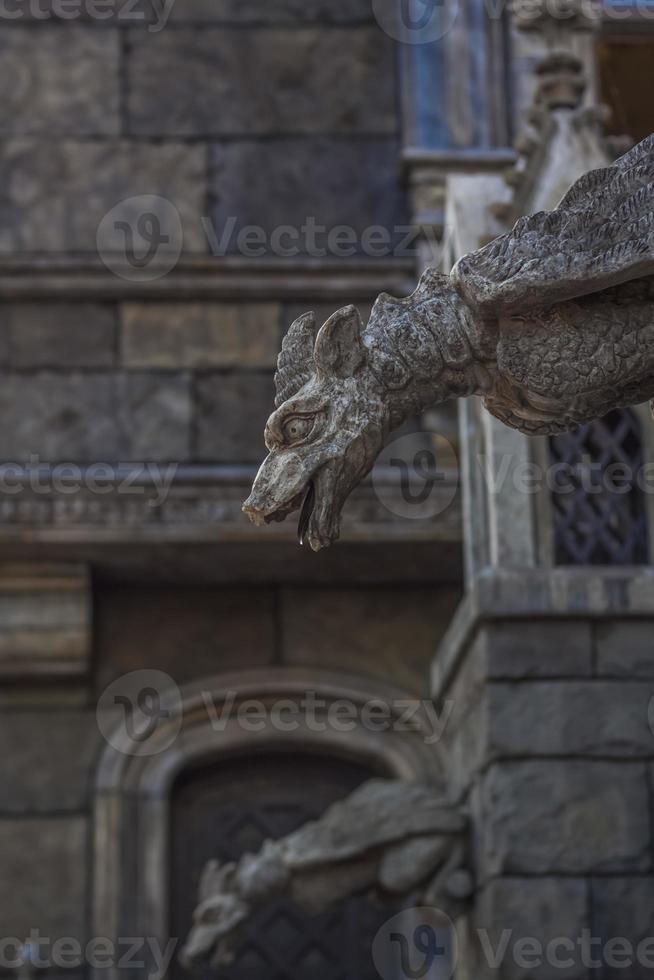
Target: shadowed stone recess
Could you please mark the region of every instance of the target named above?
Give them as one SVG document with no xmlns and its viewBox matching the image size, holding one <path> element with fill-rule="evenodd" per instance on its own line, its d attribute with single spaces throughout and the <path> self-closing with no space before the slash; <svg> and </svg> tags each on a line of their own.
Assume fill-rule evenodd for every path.
<svg viewBox="0 0 654 980">
<path fill-rule="evenodd" d="M 98 659 L 102 665 L 97 682 L 98 693 L 117 677 L 137 669 L 150 668 L 167 672 L 180 684 L 222 671 L 244 667 L 264 667 L 273 661 L 275 643 L 274 598 L 272 590 L 222 588 L 176 587 L 142 588 L 131 587 L 105 589 L 98 598 L 96 620 L 99 639 Z M 252 615 L 253 596 L 257 603 L 257 616 Z M 186 654 L 180 658 L 180 649 Z"/>
<path fill-rule="evenodd" d="M 57 24 L 40 24 L 36 36 L 33 28 L 12 24 L 9 30 L 5 20 L 5 27 L 0 38 L 0 86 L 4 94 L 2 116 L 0 120 L 0 135 L 43 134 L 70 135 L 116 135 L 119 131 L 119 37 L 117 32 L 84 25 L 67 23 L 64 28 Z M 62 58 L 62 44 L 67 54 Z"/>
<path fill-rule="evenodd" d="M 0 879 L 3 884 L 0 894 L 0 917 L 4 937 L 29 937 L 31 930 L 39 930 L 42 936 L 52 938 L 73 937 L 83 941 L 85 934 L 85 872 L 87 825 L 85 817 L 60 817 L 0 820 Z"/>
<path fill-rule="evenodd" d="M 96 754 L 100 747 L 100 735 L 94 713 L 71 710 L 54 710 L 42 709 L 38 711 L 17 711 L 3 710 L 2 729 L 3 752 L 0 756 L 0 781 L 3 785 L 2 812 L 6 814 L 80 810 L 87 805 Z M 48 766 L 42 766 L 45 745 L 48 753 Z"/>
<path fill-rule="evenodd" d="M 140 135 L 250 136 L 283 133 L 396 133 L 394 46 L 391 40 L 375 27 L 358 27 L 348 30 L 308 28 L 236 31 L 228 28 L 182 29 L 154 34 L 131 32 L 128 62 L 128 108 L 130 132 Z"/>
<path fill-rule="evenodd" d="M 244 252 L 255 257 L 266 254 L 291 255 L 307 253 L 312 257 L 345 258 L 365 248 L 371 258 L 388 257 L 406 234 L 400 230 L 407 221 L 397 162 L 398 148 L 394 139 L 368 139 L 352 142 L 321 138 L 312 140 L 298 139 L 259 142 L 250 140 L 214 145 L 211 150 L 211 183 L 215 201 L 212 216 L 214 238 L 226 252 Z M 243 236 L 239 243 L 238 232 L 246 226 L 262 227 L 266 235 L 260 240 Z M 372 226 L 379 226 L 388 237 L 371 238 L 371 244 L 362 243 L 362 233 Z M 340 226 L 354 230 L 354 236 L 338 238 L 332 230 Z M 290 233 L 281 234 L 282 227 L 291 229 Z M 263 170 L 267 180 L 259 179 Z"/>
<path fill-rule="evenodd" d="M 424 692 L 427 687 L 430 660 L 460 598 L 457 590 L 415 589 L 403 592 L 398 601 L 397 590 L 316 590 L 286 590 L 282 593 L 281 612 L 286 663 L 297 665 L 308 664 L 359 672 L 386 678 L 393 677 L 399 685 L 410 691 Z"/>
</svg>

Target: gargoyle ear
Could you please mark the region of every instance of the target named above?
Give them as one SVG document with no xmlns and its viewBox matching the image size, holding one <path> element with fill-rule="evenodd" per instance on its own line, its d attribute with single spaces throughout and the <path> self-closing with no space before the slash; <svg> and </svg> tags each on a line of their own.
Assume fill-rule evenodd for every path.
<svg viewBox="0 0 654 980">
<path fill-rule="evenodd" d="M 365 352 L 361 337 L 363 325 L 359 312 L 354 306 L 350 305 L 336 312 L 327 320 L 318 333 L 314 349 L 314 362 L 321 373 L 344 378 L 354 375 L 365 359 Z"/>
</svg>

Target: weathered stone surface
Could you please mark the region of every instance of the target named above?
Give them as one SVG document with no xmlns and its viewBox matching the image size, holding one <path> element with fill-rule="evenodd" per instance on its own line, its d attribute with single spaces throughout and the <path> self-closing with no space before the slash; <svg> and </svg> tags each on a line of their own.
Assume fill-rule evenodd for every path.
<svg viewBox="0 0 654 980">
<path fill-rule="evenodd" d="M 446 701 L 436 704 L 439 715 L 445 722 L 442 741 L 437 746 L 446 776 L 448 789 L 455 799 L 465 798 L 478 774 L 485 768 L 488 757 L 488 700 L 485 696 L 476 704 L 472 710 L 462 711 L 460 704 L 453 695 L 448 695 Z"/>
<path fill-rule="evenodd" d="M 500 874 L 525 873 L 540 874 L 561 873 L 568 874 L 609 871 L 648 871 L 651 866 L 648 792 L 645 766 L 636 764 L 568 760 L 564 761 L 532 761 L 495 764 L 484 774 L 478 797 L 477 826 L 480 837 L 480 872 L 482 879 Z"/>
<path fill-rule="evenodd" d="M 505 980 L 577 980 L 589 976 L 581 960 L 577 939 L 590 925 L 588 914 L 588 885 L 583 879 L 546 877 L 537 879 L 507 878 L 491 882 L 479 893 L 473 918 L 474 928 L 458 935 L 462 942 L 460 960 L 463 976 L 483 980 L 492 977 L 501 977 Z M 574 944 L 570 952 L 570 941 Z"/>
<path fill-rule="evenodd" d="M 0 384 L 0 413 L 5 421 L 0 434 L 0 457 L 6 460 L 26 460 L 35 454 L 42 461 L 91 460 L 100 455 L 104 458 L 119 458 L 126 447 L 115 419 L 115 379 L 109 374 L 95 374 L 38 372 L 34 375 L 4 374 Z"/>
<path fill-rule="evenodd" d="M 270 374 L 261 372 L 236 372 L 231 374 L 211 373 L 200 377 L 195 381 L 196 403 L 196 456 L 202 460 L 214 460 L 220 462 L 259 462 L 265 451 L 262 438 L 263 428 L 272 398 L 272 379 Z"/>
<path fill-rule="evenodd" d="M 467 883 L 466 856 L 467 819 L 460 808 L 446 804 L 439 788 L 432 785 L 388 779 L 372 779 L 358 787 L 351 795 L 333 804 L 316 820 L 310 821 L 293 833 L 274 841 L 267 840 L 257 853 L 246 854 L 234 865 L 221 867 L 219 861 L 208 861 L 201 877 L 198 906 L 194 914 L 194 923 L 182 953 L 182 962 L 187 966 L 212 959 L 216 963 L 227 961 L 241 925 L 260 907 L 283 895 L 313 913 L 330 910 L 349 897 L 386 887 L 408 897 L 411 892 L 419 905 L 428 902 L 453 914 L 461 910 L 461 902 L 447 889 L 453 874 L 458 873 Z M 392 866 L 399 850 L 421 856 L 424 863 L 411 868 L 406 862 L 401 875 Z"/>
<path fill-rule="evenodd" d="M 576 755 L 628 757 L 651 757 L 654 752 L 654 734 L 648 721 L 648 707 L 653 693 L 650 684 L 590 681 L 582 682 L 561 682 L 553 681 L 515 684 L 492 683 L 488 688 L 489 752 L 492 756 L 541 755 Z"/>
<path fill-rule="evenodd" d="M 116 31 L 98 30 L 91 26 L 68 23 L 63 30 L 57 24 L 41 24 L 36 37 L 32 28 L 13 24 L 2 32 L 0 40 L 0 86 L 5 94 L 0 129 L 1 135 L 39 134 L 74 135 L 113 135 L 119 132 L 119 37 Z"/>
<path fill-rule="evenodd" d="M 30 375 L 3 374 L 0 386 L 0 407 L 5 423 L 0 434 L 0 458 L 22 461 L 36 455 L 41 461 L 77 461 L 178 460 L 188 458 L 191 410 L 188 378 L 183 375 L 120 375 L 108 373 L 57 373 L 41 371 Z"/>
<path fill-rule="evenodd" d="M 488 624 L 477 641 L 487 662 L 488 676 L 492 678 L 561 677 L 590 676 L 592 672 L 592 637 L 590 622 L 558 621 L 550 619 L 542 621 L 505 622 Z"/>
<path fill-rule="evenodd" d="M 214 145 L 211 150 L 212 187 L 216 203 L 211 213 L 214 244 L 227 251 L 254 257 L 258 254 L 289 256 L 306 253 L 313 257 L 345 258 L 356 252 L 373 251 L 372 258 L 389 256 L 402 234 L 394 235 L 393 230 L 406 224 L 398 167 L 398 147 L 394 140 L 369 139 L 354 142 L 322 138 L 258 141 L 248 140 Z M 364 240 L 362 232 L 373 226 L 381 226 L 382 234 Z M 262 238 L 245 238 L 244 228 L 263 228 Z M 337 239 L 334 230 L 342 226 L 349 230 L 349 238 Z"/>
<path fill-rule="evenodd" d="M 233 30 L 227 28 L 185 29 L 157 33 L 132 32 L 128 64 L 128 107 L 130 132 L 141 135 L 257 135 L 282 133 L 393 133 L 397 131 L 394 48 L 392 41 L 375 27 L 356 27 L 347 31 L 306 27 L 297 29 Z M 270 180 L 264 182 L 270 194 Z"/>
<path fill-rule="evenodd" d="M 3 814 L 58 812 L 81 810 L 88 804 L 95 760 L 100 744 L 100 738 L 94 712 L 71 709 L 30 711 L 17 709 L 11 710 L 3 709 L 0 760 L 0 779 L 3 789 L 0 805 Z"/>
<path fill-rule="evenodd" d="M 0 308 L 0 358 L 5 365 L 17 368 L 61 367 L 70 369 L 80 367 L 111 367 L 115 361 L 117 331 L 115 309 L 109 304 L 87 303 L 5 303 Z M 4 361 L 1 352 L 4 348 Z"/>
<path fill-rule="evenodd" d="M 6 320 L 0 311 L 0 369 L 9 366 L 10 360 L 10 352 L 9 333 Z"/>
<path fill-rule="evenodd" d="M 649 217 L 637 225 L 632 238 L 619 239 L 620 217 L 628 194 L 646 214 L 653 185 L 643 194 L 641 174 L 654 173 L 654 134 L 612 166 L 581 177 L 554 212 L 541 211 L 516 223 L 512 231 L 457 261 L 449 277 L 427 268 L 411 296 L 399 300 L 382 293 L 366 326 L 354 307 L 345 307 L 319 329 L 310 315 L 295 323 L 284 338 L 276 380 L 276 437 L 243 508 L 256 525 L 283 520 L 293 509 L 288 502 L 304 497 L 300 536 L 315 552 L 335 541 L 340 534 L 340 515 L 348 495 L 374 463 L 396 428 L 432 405 L 458 397 L 483 394 L 485 408 L 503 423 L 528 435 L 555 435 L 604 415 L 614 408 L 641 402 L 654 395 L 654 364 L 651 345 L 654 255 Z M 523 487 L 520 494 L 522 525 L 528 527 L 526 502 L 537 488 L 538 474 L 525 456 L 522 472 L 513 474 Z M 490 535 L 491 560 L 504 556 L 503 541 L 512 535 L 507 521 L 506 535 Z M 492 455 L 511 459 L 495 431 Z M 529 567 L 534 551 L 529 543 L 516 567 Z M 331 405 L 327 424 L 318 424 L 322 399 Z M 543 597 L 525 595 L 530 612 Z"/>
<path fill-rule="evenodd" d="M 370 0 L 276 0 L 275 4 L 263 0 L 187 0 L 182 4 L 174 4 L 171 13 L 171 20 L 195 22 L 274 23 L 289 23 L 317 21 L 327 23 L 355 23 L 371 20 L 372 14 Z"/>
<path fill-rule="evenodd" d="M 0 185 L 2 189 L 2 222 L 0 226 L 0 252 L 43 251 L 96 251 L 98 226 L 105 214 L 126 198 L 142 194 L 159 195 L 171 202 L 179 212 L 184 234 L 184 249 L 191 251 L 207 251 L 207 242 L 200 220 L 204 212 L 206 160 L 204 147 L 170 142 L 162 145 L 119 140 L 115 142 L 62 140 L 53 142 L 23 137 L 0 142 Z"/>
<path fill-rule="evenodd" d="M 126 367 L 157 368 L 181 368 L 235 367 L 272 368 L 277 361 L 280 309 L 276 303 L 240 304 L 194 303 L 127 303 L 122 307 L 122 360 Z"/>
<path fill-rule="evenodd" d="M 33 929 L 52 939 L 71 937 L 84 941 L 86 913 L 85 905 L 87 824 L 82 816 L 0 820 L 0 879 L 4 885 L 0 892 L 0 917 L 4 937 L 27 938 Z"/>
<path fill-rule="evenodd" d="M 644 980 L 651 977 L 654 966 L 654 877 L 627 878 L 593 878 L 590 883 L 593 924 L 592 935 L 602 939 L 601 944 L 594 947 L 594 960 L 601 960 L 605 965 L 601 975 L 609 980 L 622 976 L 628 976 L 630 980 Z M 633 952 L 622 954 L 614 948 L 612 952 L 614 958 L 611 962 L 611 951 L 606 944 L 621 936 L 631 944 Z"/>
<path fill-rule="evenodd" d="M 347 305 L 351 300 L 347 298 L 339 299 L 335 298 L 332 302 L 315 301 L 309 300 L 297 303 L 287 303 L 282 306 L 282 332 L 285 333 L 289 326 L 299 317 L 309 311 L 314 311 L 316 318 L 316 323 L 322 324 L 338 309 Z M 368 321 L 374 296 L 370 301 L 357 301 L 355 304 L 364 322 Z"/>
<path fill-rule="evenodd" d="M 85 566 L 33 564 L 0 564 L 0 677 L 15 679 L 59 678 L 66 676 L 84 675 L 88 671 L 91 646 L 91 596 L 88 572 Z"/>
<path fill-rule="evenodd" d="M 128 458 L 134 461 L 157 460 L 183 461 L 189 459 L 190 451 L 192 408 L 189 375 L 179 373 L 162 375 L 128 372 L 117 376 L 117 417 L 122 426 Z"/>
<path fill-rule="evenodd" d="M 650 679 L 654 677 L 654 624 L 651 620 L 623 621 L 616 620 L 598 624 L 596 628 L 597 658 L 597 671 L 600 675 L 631 678 L 638 677 Z"/>
<path fill-rule="evenodd" d="M 459 599 L 457 589 L 413 589 L 400 592 L 375 589 L 346 590 L 342 589 L 298 590 L 291 589 L 282 591 L 281 604 L 283 654 L 285 662 L 294 665 L 309 665 L 368 674 L 393 680 L 398 686 L 423 695 L 427 688 L 430 660 Z"/>
<path fill-rule="evenodd" d="M 274 598 L 272 591 L 266 590 L 185 587 L 136 588 L 105 588 L 99 593 L 96 615 L 100 670 L 98 678 L 99 691 L 119 676 L 137 669 L 150 668 L 167 672 L 180 684 L 231 669 L 266 666 L 273 661 L 275 643 Z M 252 615 L 252 595 L 256 595 L 257 615 Z"/>
</svg>

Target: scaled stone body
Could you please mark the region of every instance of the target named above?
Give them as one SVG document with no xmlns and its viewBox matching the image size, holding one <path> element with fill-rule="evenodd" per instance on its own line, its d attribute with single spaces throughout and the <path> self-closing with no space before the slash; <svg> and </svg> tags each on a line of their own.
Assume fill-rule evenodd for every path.
<svg viewBox="0 0 654 980">
<path fill-rule="evenodd" d="M 257 855 L 245 854 L 238 862 L 221 866 L 211 861 L 204 870 L 193 927 L 182 952 L 182 961 L 187 965 L 210 958 L 216 966 L 230 961 L 239 929 L 255 908 L 283 894 L 290 897 L 308 912 L 317 914 L 352 896 L 372 889 L 387 897 L 414 894 L 417 899 L 454 912 L 472 893 L 472 882 L 466 866 L 466 820 L 459 808 L 447 803 L 438 787 L 400 781 L 370 780 L 349 797 L 331 806 L 321 818 L 278 841 L 267 841 Z"/>
<path fill-rule="evenodd" d="M 520 219 L 511 232 L 459 261 L 449 276 L 427 270 L 412 296 L 400 300 L 381 294 L 365 328 L 354 306 L 337 311 L 316 334 L 313 314 L 302 315 L 289 329 L 278 361 L 276 410 L 268 421 L 265 436 L 269 454 L 243 507 L 256 524 L 282 519 L 301 506 L 300 533 L 315 551 L 338 538 L 341 509 L 350 492 L 370 470 L 392 431 L 428 406 L 459 396 L 481 395 L 488 410 L 506 423 L 528 434 L 551 434 L 571 429 L 611 410 L 654 398 L 654 135 L 650 137 L 610 167 L 588 173 L 573 186 L 556 210 Z"/>
</svg>

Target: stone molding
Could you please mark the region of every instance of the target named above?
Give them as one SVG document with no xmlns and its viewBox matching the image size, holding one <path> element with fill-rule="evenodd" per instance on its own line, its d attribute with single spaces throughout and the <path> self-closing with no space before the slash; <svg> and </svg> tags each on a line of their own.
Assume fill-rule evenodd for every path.
<svg viewBox="0 0 654 980">
<path fill-rule="evenodd" d="M 306 299 L 331 301 L 335 295 L 351 297 L 355 300 L 368 300 L 384 289 L 403 295 L 410 293 L 415 285 L 414 262 L 410 259 L 384 259 L 350 258 L 346 260 L 300 259 L 247 259 L 239 257 L 182 256 L 174 269 L 149 282 L 133 282 L 130 278 L 132 271 L 126 261 L 115 273 L 104 266 L 100 259 L 91 255 L 74 255 L 59 252 L 16 257 L 0 256 L 0 290 L 4 300 L 123 300 L 128 299 L 185 300 L 237 300 L 260 301 Z M 155 259 L 149 270 L 155 270 Z"/>
<path fill-rule="evenodd" d="M 89 571 L 85 566 L 50 564 L 1 564 L 0 569 L 0 681 L 43 680 L 62 677 L 71 678 L 81 677 L 87 673 L 91 646 L 91 597 Z"/>
<path fill-rule="evenodd" d="M 65 545 L 92 544 L 133 545 L 136 526 L 141 540 L 151 543 L 199 543 L 210 533 L 213 540 L 250 541 L 261 536 L 240 511 L 258 467 L 245 465 L 182 464 L 177 468 L 167 491 L 161 492 L 144 464 L 114 466 L 110 477 L 99 476 L 93 465 L 79 465 L 79 486 L 73 495 L 63 487 L 60 491 L 42 476 L 43 485 L 31 490 L 29 468 L 12 463 L 11 480 L 24 482 L 19 492 L 0 495 L 0 542 L 29 546 L 35 542 Z M 375 486 L 388 485 L 383 504 L 370 480 L 357 490 L 348 506 L 344 538 L 353 541 L 461 541 L 459 496 L 450 502 L 459 477 L 455 471 L 445 473 L 433 492 L 442 495 L 443 504 L 430 519 L 409 520 L 400 516 L 406 507 L 401 498 L 396 471 L 380 466 L 375 476 Z M 296 531 L 292 521 L 285 525 L 275 524 L 266 529 L 266 541 L 295 541 Z M 103 488 L 101 494 L 90 489 L 96 476 Z M 396 497 L 398 508 L 390 510 Z"/>
<path fill-rule="evenodd" d="M 619 620 L 636 622 L 654 617 L 654 569 L 647 567 L 590 568 L 586 567 L 487 569 L 468 583 L 466 596 L 459 607 L 439 648 L 432 670 L 432 696 L 437 700 L 445 696 L 479 628 L 490 621 L 521 621 L 527 624 L 531 621 L 544 618 L 568 622 L 581 621 Z"/>
</svg>

